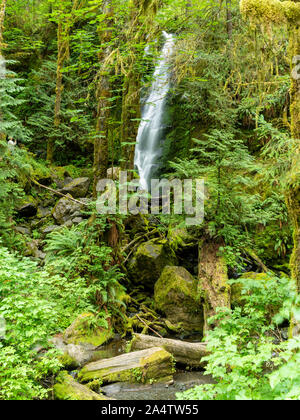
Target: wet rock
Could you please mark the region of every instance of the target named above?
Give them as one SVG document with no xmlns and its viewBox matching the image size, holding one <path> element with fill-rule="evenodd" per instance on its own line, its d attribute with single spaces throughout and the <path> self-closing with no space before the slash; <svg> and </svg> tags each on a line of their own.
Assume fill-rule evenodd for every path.
<svg viewBox="0 0 300 420">
<path fill-rule="evenodd" d="M 160 276 L 165 266 L 176 264 L 177 260 L 174 253 L 168 244 L 168 242 L 155 239 L 144 243 L 139 246 L 134 256 L 129 264 L 128 271 L 131 278 L 134 283 L 145 286 L 153 290 L 154 285 Z"/>
<path fill-rule="evenodd" d="M 156 307 L 165 314 L 170 322 L 175 325 L 180 323 L 183 329 L 191 332 L 193 331 L 202 332 L 204 323 L 203 314 L 203 307 L 197 294 L 197 281 L 184 267 L 170 266 L 164 267 L 164 269 L 159 279 L 155 285 L 154 296 Z"/>
<path fill-rule="evenodd" d="M 90 179 L 88 178 L 76 178 L 62 188 L 61 192 L 65 194 L 71 194 L 73 198 L 85 197 L 87 194 L 89 189 L 90 183 Z"/>
<path fill-rule="evenodd" d="M 173 374 L 174 368 L 172 355 L 165 350 L 159 347 L 155 347 L 150 349 L 124 354 L 110 359 L 106 359 L 85 365 L 83 369 L 79 373 L 78 377 L 81 382 L 87 382 L 100 379 L 105 383 L 121 382 L 140 383 L 152 383 L 153 381 L 162 382 L 167 382 L 173 379 Z"/>
<path fill-rule="evenodd" d="M 108 341 L 113 338 L 114 334 L 112 328 L 108 328 L 98 327 L 96 318 L 94 314 L 90 313 L 84 313 L 79 315 L 75 321 L 66 329 L 63 335 L 64 341 L 68 344 L 90 344 L 94 346 L 100 346 Z"/>
<path fill-rule="evenodd" d="M 53 387 L 55 398 L 59 400 L 76 400 L 80 401 L 85 400 L 108 400 L 109 398 L 102 395 L 98 394 L 91 390 L 87 387 L 79 383 L 70 375 L 65 371 L 61 371 L 57 378 L 57 382 Z"/>
</svg>

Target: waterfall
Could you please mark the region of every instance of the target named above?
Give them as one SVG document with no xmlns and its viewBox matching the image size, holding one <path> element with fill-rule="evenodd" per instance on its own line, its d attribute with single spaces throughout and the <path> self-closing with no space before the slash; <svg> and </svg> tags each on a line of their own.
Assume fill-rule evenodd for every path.
<svg viewBox="0 0 300 420">
<path fill-rule="evenodd" d="M 140 177 L 140 188 L 143 190 L 149 190 L 151 177 L 158 165 L 159 160 L 162 154 L 162 143 L 164 131 L 163 120 L 166 104 L 167 95 L 170 89 L 170 80 L 169 59 L 173 52 L 174 48 L 174 36 L 163 31 L 165 41 L 161 53 L 153 75 L 153 82 L 151 88 L 150 93 L 142 110 L 142 120 L 139 127 L 135 152 L 135 159 L 134 163 Z"/>
</svg>

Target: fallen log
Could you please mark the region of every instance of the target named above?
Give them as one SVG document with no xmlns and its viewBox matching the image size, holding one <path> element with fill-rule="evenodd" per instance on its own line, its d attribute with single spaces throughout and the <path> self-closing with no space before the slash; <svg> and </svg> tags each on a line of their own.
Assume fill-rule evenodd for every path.
<svg viewBox="0 0 300 420">
<path fill-rule="evenodd" d="M 176 362 L 186 365 L 194 367 L 200 367 L 205 364 L 200 360 L 204 357 L 208 355 L 207 347 L 207 343 L 196 343 L 186 342 L 179 340 L 169 339 L 140 334 L 135 334 L 135 335 L 131 343 L 131 351 L 134 351 L 148 349 L 154 347 L 159 347 L 163 348 L 168 352 L 172 354 Z"/>
<path fill-rule="evenodd" d="M 137 383 L 167 382 L 173 379 L 174 368 L 172 355 L 162 348 L 152 346 L 152 348 L 125 354 L 111 358 L 97 361 L 85 365 L 78 375 L 80 382 L 88 382 L 101 379 L 103 383 L 126 382 Z"/>
</svg>

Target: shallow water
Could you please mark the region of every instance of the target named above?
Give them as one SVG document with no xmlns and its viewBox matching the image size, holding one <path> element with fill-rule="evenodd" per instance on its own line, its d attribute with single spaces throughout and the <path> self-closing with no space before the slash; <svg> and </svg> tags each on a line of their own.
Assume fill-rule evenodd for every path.
<svg viewBox="0 0 300 420">
<path fill-rule="evenodd" d="M 154 384 L 150 385 L 119 383 L 109 385 L 102 387 L 102 392 L 109 397 L 119 400 L 151 400 L 149 401 L 158 400 L 176 400 L 176 393 L 184 391 L 197 385 L 213 383 L 212 378 L 203 374 L 203 372 L 182 372 L 175 373 L 174 378 L 174 384 L 170 385 L 162 384 Z"/>
</svg>

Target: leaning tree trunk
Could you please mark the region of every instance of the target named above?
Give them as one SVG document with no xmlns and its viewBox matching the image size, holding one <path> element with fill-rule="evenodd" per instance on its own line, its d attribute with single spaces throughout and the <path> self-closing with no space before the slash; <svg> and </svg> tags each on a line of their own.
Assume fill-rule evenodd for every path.
<svg viewBox="0 0 300 420">
<path fill-rule="evenodd" d="M 5 64 L 3 53 L 4 43 L 3 35 L 4 29 L 4 24 L 6 5 L 6 0 L 2 0 L 1 4 L 0 5 L 0 66 L 4 66 Z M 5 140 L 5 134 L 0 132 L 0 140 Z M 0 77 L 5 77 L 5 74 L 1 75 L 0 73 Z M 0 116 L 0 121 L 1 119 L 1 114 Z M 1 101 L 1 97 L 0 99 Z"/>
<path fill-rule="evenodd" d="M 199 246 L 199 275 L 198 273 L 199 281 L 199 292 L 202 294 L 204 302 L 204 332 L 209 331 L 213 326 L 208 323 L 209 318 L 215 315 L 217 308 L 225 307 L 230 308 L 230 287 L 228 283 L 228 276 L 226 263 L 223 257 L 219 255 L 221 244 L 219 244 L 210 239 L 205 239 Z"/>
</svg>

